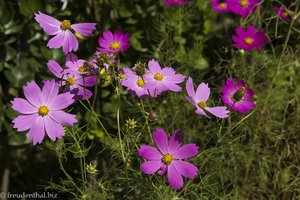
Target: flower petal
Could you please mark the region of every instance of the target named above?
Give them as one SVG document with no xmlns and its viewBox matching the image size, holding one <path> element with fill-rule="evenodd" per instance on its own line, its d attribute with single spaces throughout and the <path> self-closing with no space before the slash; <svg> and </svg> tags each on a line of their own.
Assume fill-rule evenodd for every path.
<svg viewBox="0 0 300 200">
<path fill-rule="evenodd" d="M 43 104 L 47 105 L 51 102 L 56 98 L 58 94 L 58 90 L 59 88 L 58 83 L 57 83 L 53 80 L 49 81 L 45 81 L 42 91 L 42 98 Z"/>
<path fill-rule="evenodd" d="M 34 82 L 36 81 L 30 81 L 32 82 L 28 82 L 27 85 L 23 87 L 24 93 L 25 96 L 28 101 L 33 105 L 37 107 L 41 106 L 42 102 L 42 95 L 40 87 Z"/>
<path fill-rule="evenodd" d="M 150 60 L 148 63 L 148 67 L 150 72 L 154 75 L 157 73 L 161 72 L 161 68 L 159 63 L 158 62 L 154 60 Z"/>
<path fill-rule="evenodd" d="M 73 24 L 72 23 L 71 28 L 74 30 L 80 34 L 80 35 L 85 36 L 90 36 L 95 29 L 96 29 L 96 25 L 98 24 L 94 23 L 80 23 L 78 24 Z"/>
<path fill-rule="evenodd" d="M 42 143 L 43 140 L 45 135 L 44 118 L 40 116 L 38 116 L 33 123 L 32 127 L 30 129 L 28 136 L 27 135 L 28 140 L 32 140 L 34 145 L 36 145 L 38 143 Z"/>
<path fill-rule="evenodd" d="M 174 131 L 174 132 L 170 138 L 168 151 L 171 155 L 172 154 L 177 150 L 178 150 L 181 145 L 183 144 L 184 134 L 182 131 L 179 131 L 178 130 Z"/>
<path fill-rule="evenodd" d="M 160 151 L 164 154 L 168 153 L 168 138 L 165 132 L 162 128 L 158 128 L 152 133 L 154 142 Z"/>
<path fill-rule="evenodd" d="M 228 111 L 226 106 L 220 106 L 218 107 L 206 107 L 205 110 L 206 110 L 217 117 L 222 118 L 227 118 L 229 114 L 229 111 Z"/>
<path fill-rule="evenodd" d="M 38 109 L 38 108 L 29 103 L 28 101 L 22 98 L 15 98 L 11 101 L 12 105 L 12 108 L 16 111 L 23 114 L 28 114 L 37 113 Z"/>
<path fill-rule="evenodd" d="M 171 187 L 175 189 L 179 189 L 178 190 L 182 188 L 183 186 L 183 179 L 181 175 L 173 165 L 172 164 L 168 166 L 168 181 Z"/>
<path fill-rule="evenodd" d="M 202 83 L 198 86 L 196 93 L 196 102 L 204 101 L 205 102 L 207 101 L 210 95 L 210 87 L 209 89 L 208 84 Z"/>
<path fill-rule="evenodd" d="M 172 165 L 176 168 L 179 173 L 187 178 L 193 179 L 194 178 L 197 176 L 198 168 L 192 164 L 191 163 L 179 160 L 176 160 L 172 161 L 171 165 Z"/>
<path fill-rule="evenodd" d="M 63 70 L 61 66 L 55 61 L 54 60 L 50 60 L 47 64 L 48 68 L 52 74 L 56 76 L 58 78 L 62 78 L 63 76 Z"/>
<path fill-rule="evenodd" d="M 61 47 L 65 38 L 65 31 L 61 31 L 61 32 L 52 38 L 51 38 L 47 44 L 47 47 L 51 48 L 55 48 L 56 49 Z"/>
<path fill-rule="evenodd" d="M 17 128 L 18 131 L 25 131 L 31 128 L 35 120 L 38 116 L 38 114 L 36 113 L 28 115 L 20 115 L 13 120 L 14 125 L 13 128 Z"/>
<path fill-rule="evenodd" d="M 44 117 L 45 122 L 45 126 L 46 132 L 49 137 L 52 141 L 55 141 L 57 137 L 59 140 L 64 134 L 64 128 L 50 117 Z"/>
<path fill-rule="evenodd" d="M 160 161 L 149 161 L 142 163 L 141 168 L 141 170 L 146 174 L 151 174 L 155 173 L 158 170 L 163 166 L 163 163 Z"/>
<path fill-rule="evenodd" d="M 74 94 L 69 93 L 71 92 L 67 92 L 65 93 L 64 93 L 57 95 L 55 99 L 53 99 L 49 105 L 51 106 L 51 110 L 59 110 L 67 108 L 69 106 L 75 102 L 73 101 L 75 101 L 73 97 L 74 97 Z"/>
<path fill-rule="evenodd" d="M 185 145 L 180 148 L 175 152 L 173 153 L 173 157 L 177 159 L 184 159 L 191 158 L 197 155 L 199 151 L 199 147 L 194 144 L 187 144 Z"/>
<path fill-rule="evenodd" d="M 54 18 L 50 16 L 40 12 L 37 15 L 35 12 L 35 19 L 47 34 L 51 35 L 55 35 L 59 33 L 61 31 L 60 24 L 61 26 L 61 22 Z"/>
<path fill-rule="evenodd" d="M 76 123 L 77 123 L 76 115 L 70 114 L 63 111 L 53 111 L 49 112 L 50 117 L 55 121 L 60 124 L 64 126 L 72 126 Z"/>
<path fill-rule="evenodd" d="M 69 52 L 73 51 L 77 51 L 78 47 L 78 42 L 76 38 L 73 33 L 68 30 L 65 31 L 64 39 L 62 45 L 63 51 L 66 55 Z"/>
<path fill-rule="evenodd" d="M 162 154 L 156 149 L 148 145 L 141 145 L 140 149 L 138 150 L 139 154 L 139 156 L 145 159 L 150 160 L 161 160 L 162 158 Z"/>
</svg>

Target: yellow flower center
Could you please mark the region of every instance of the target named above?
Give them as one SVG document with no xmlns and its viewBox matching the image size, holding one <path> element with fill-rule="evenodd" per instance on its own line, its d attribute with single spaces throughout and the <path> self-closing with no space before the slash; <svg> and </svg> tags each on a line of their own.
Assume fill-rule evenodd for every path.
<svg viewBox="0 0 300 200">
<path fill-rule="evenodd" d="M 284 12 L 283 10 L 282 15 L 286 17 L 287 15 L 288 17 L 288 14 L 285 10 Z"/>
<path fill-rule="evenodd" d="M 111 43 L 110 48 L 112 50 L 116 50 L 120 47 L 120 43 L 116 42 L 112 42 L 114 43 Z"/>
<path fill-rule="evenodd" d="M 154 75 L 154 79 L 160 81 L 163 79 L 163 75 L 161 73 L 157 73 Z"/>
<path fill-rule="evenodd" d="M 251 45 L 254 41 L 252 38 L 248 37 L 244 40 L 246 44 Z"/>
<path fill-rule="evenodd" d="M 61 24 L 61 28 L 64 30 L 66 30 L 70 29 L 71 25 L 70 21 L 68 20 L 63 20 Z"/>
<path fill-rule="evenodd" d="M 73 77 L 69 77 L 67 80 L 67 84 L 69 85 L 73 85 L 75 83 L 75 79 Z"/>
<path fill-rule="evenodd" d="M 245 94 L 245 89 L 246 91 L 245 87 L 242 87 L 236 91 L 237 92 L 233 94 L 231 98 L 234 102 L 238 102 L 242 100 Z"/>
<path fill-rule="evenodd" d="M 248 0 L 241 0 L 240 3 L 241 8 L 242 7 L 246 7 L 248 4 Z"/>
<path fill-rule="evenodd" d="M 87 68 L 83 66 L 80 66 L 78 69 L 79 72 L 86 72 L 87 70 Z"/>
<path fill-rule="evenodd" d="M 120 74 L 119 75 L 119 79 L 121 80 L 125 80 L 126 76 L 126 75 L 122 73 Z"/>
<path fill-rule="evenodd" d="M 40 106 L 42 107 L 39 107 L 38 112 L 39 115 L 44 117 L 44 116 L 48 115 L 49 110 L 48 107 L 44 106 Z"/>
<path fill-rule="evenodd" d="M 224 3 L 220 3 L 219 5 L 221 9 L 222 7 L 223 9 L 227 8 L 227 4 L 223 2 Z"/>
<path fill-rule="evenodd" d="M 170 164 L 174 159 L 172 155 L 168 153 L 164 155 L 162 159 L 165 164 Z"/>
<path fill-rule="evenodd" d="M 145 84 L 144 80 L 140 79 L 137 81 L 137 85 L 140 87 L 143 87 Z"/>
<path fill-rule="evenodd" d="M 198 104 L 198 106 L 202 109 L 204 109 L 206 106 L 206 102 L 204 101 L 200 101 Z"/>
</svg>

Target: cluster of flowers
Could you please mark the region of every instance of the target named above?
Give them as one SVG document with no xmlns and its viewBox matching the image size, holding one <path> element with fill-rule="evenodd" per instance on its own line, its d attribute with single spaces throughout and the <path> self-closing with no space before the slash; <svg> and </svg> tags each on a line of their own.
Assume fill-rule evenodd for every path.
<svg viewBox="0 0 300 200">
<path fill-rule="evenodd" d="M 29 130 L 28 140 L 32 140 L 34 145 L 42 142 L 46 134 L 52 140 L 60 139 L 65 135 L 64 126 L 73 126 L 77 121 L 76 116 L 63 111 L 78 100 L 88 100 L 93 94 L 87 87 L 96 86 L 99 72 L 105 70 L 107 74 L 111 76 L 110 66 L 118 61 L 115 56 L 118 52 L 129 50 L 129 33 L 105 31 L 98 41 L 99 47 L 91 60 L 78 59 L 74 53 L 78 48 L 78 42 L 75 35 L 90 36 L 96 28 L 96 23 L 89 23 L 71 24 L 69 20 L 60 21 L 39 11 L 34 18 L 48 35 L 53 36 L 49 41 L 47 47 L 56 49 L 61 48 L 66 56 L 66 60 L 64 68 L 54 60 L 47 61 L 48 70 L 58 79 L 42 81 L 41 87 L 33 80 L 23 87 L 25 98 L 15 98 L 11 101 L 13 109 L 21 114 L 13 120 L 14 128 L 21 132 Z M 142 171 L 149 175 L 157 172 L 162 175 L 168 172 L 168 180 L 172 188 L 179 189 L 183 186 L 182 176 L 193 179 L 197 174 L 197 167 L 182 160 L 198 155 L 198 147 L 194 144 L 183 145 L 183 132 L 175 131 L 168 142 L 167 134 L 161 129 L 156 129 L 153 134 L 153 139 L 159 151 L 147 145 L 142 145 L 139 150 L 139 157 L 149 160 L 141 165 Z M 118 75 L 121 85 L 127 88 L 127 92 L 140 98 L 155 98 L 167 91 L 178 92 L 183 91 L 179 84 L 185 81 L 186 76 L 176 73 L 172 67 L 161 67 L 157 61 L 151 60 L 146 64 L 138 63 L 132 68 L 125 67 L 119 70 Z M 192 77 L 187 77 L 186 88 L 187 93 L 186 100 L 196 108 L 195 113 L 210 118 L 206 111 L 219 118 L 225 118 L 230 116 L 226 106 L 207 106 L 210 93 L 210 89 L 206 83 L 200 83 L 195 91 Z M 254 94 L 253 90 L 245 88 L 245 83 L 239 80 L 236 85 L 232 79 L 228 79 L 222 88 L 222 102 L 233 110 L 244 114 L 256 106 L 251 100 Z M 259 45 L 262 41 L 260 31 L 256 32 L 254 27 L 248 27 L 246 32 L 241 28 L 237 30 L 238 36 L 254 46 L 259 50 Z M 189 3 L 183 0 L 164 0 L 169 6 Z M 249 48 L 241 45 L 235 45 L 241 48 Z M 242 42 L 237 36 L 234 40 Z"/>
</svg>

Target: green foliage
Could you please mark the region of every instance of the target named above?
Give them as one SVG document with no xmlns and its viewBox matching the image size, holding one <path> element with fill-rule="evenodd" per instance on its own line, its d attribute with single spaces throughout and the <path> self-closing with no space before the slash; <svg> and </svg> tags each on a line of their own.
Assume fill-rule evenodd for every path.
<svg viewBox="0 0 300 200">
<path fill-rule="evenodd" d="M 158 0 L 91 0 L 85 1 L 65 0 L 61 1 L 19 0 L 8 1 L 0 0 L 0 101 L 0 153 L 1 171 L 11 170 L 9 191 L 14 192 L 51 190 L 59 192 L 60 199 L 231 199 L 299 199 L 300 178 L 300 134 L 300 99 L 299 24 L 280 20 L 274 13 L 274 7 L 284 3 L 279 1 L 263 1 L 262 5 L 251 18 L 245 19 L 226 14 L 218 14 L 212 11 L 208 0 L 197 0 L 191 5 L 169 8 Z M 22 86 L 29 80 L 53 79 L 46 69 L 46 62 L 52 58 L 63 64 L 65 58 L 61 50 L 51 50 L 45 47 L 49 38 L 34 20 L 34 13 L 38 11 L 45 12 L 59 19 L 70 19 L 75 22 L 98 22 L 97 30 L 93 36 L 80 41 L 78 56 L 82 58 L 90 57 L 94 52 L 97 45 L 97 37 L 106 29 L 116 30 L 120 29 L 131 34 L 131 50 L 120 55 L 121 64 L 112 66 L 116 70 L 123 66 L 131 67 L 137 62 L 154 58 L 164 66 L 172 66 L 180 73 L 193 77 L 195 83 L 207 82 L 213 90 L 211 96 L 215 99 L 220 99 L 222 85 L 228 77 L 245 81 L 247 86 L 255 91 L 256 109 L 246 114 L 231 112 L 230 117 L 224 120 L 213 118 L 209 120 L 195 114 L 193 107 L 186 102 L 184 88 L 182 93 L 167 93 L 156 99 L 140 100 L 126 93 L 119 83 L 115 73 L 111 78 L 106 75 L 101 75 L 92 99 L 86 102 L 78 101 L 71 112 L 76 113 L 79 121 L 77 126 L 66 129 L 66 136 L 61 140 L 56 142 L 48 141 L 36 147 L 27 141 L 25 133 L 18 133 L 12 126 L 11 122 L 17 114 L 11 108 L 10 101 L 15 97 L 22 97 Z M 137 148 L 142 144 L 154 145 L 151 134 L 156 127 L 162 127 L 170 134 L 175 130 L 185 131 L 185 141 L 196 143 L 202 150 L 197 157 L 191 160 L 199 169 L 199 175 L 193 180 L 185 180 L 185 187 L 179 191 L 174 190 L 169 187 L 165 176 L 143 174 L 139 167 L 143 160 L 138 157 Z M 240 52 L 232 46 L 231 36 L 237 26 L 250 24 L 266 29 L 270 42 L 263 51 Z M 86 168 L 90 163 L 94 163 L 98 171 L 94 174 L 89 173 Z M 128 126 L 128 119 L 134 119 L 137 123 L 135 128 Z M 148 114 L 153 111 L 158 113 L 157 119 L 153 120 Z M 299 9 L 300 0 L 293 3 Z"/>
</svg>

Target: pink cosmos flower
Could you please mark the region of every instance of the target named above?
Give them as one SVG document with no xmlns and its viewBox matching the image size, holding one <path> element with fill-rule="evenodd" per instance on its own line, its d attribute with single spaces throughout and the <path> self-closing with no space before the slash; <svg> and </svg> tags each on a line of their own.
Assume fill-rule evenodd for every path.
<svg viewBox="0 0 300 200">
<path fill-rule="evenodd" d="M 56 35 L 48 42 L 47 47 L 56 49 L 62 47 L 64 53 L 67 54 L 68 52 L 77 51 L 78 47 L 78 42 L 73 32 L 74 31 L 84 36 L 90 36 L 91 34 L 95 29 L 96 23 L 89 23 L 71 24 L 69 20 L 58 21 L 58 20 L 50 16 L 40 12 L 37 14 L 35 14 L 35 19 L 43 29 L 48 35 Z"/>
<path fill-rule="evenodd" d="M 152 134 L 154 142 L 158 149 L 158 150 L 148 145 L 141 145 L 140 149 L 138 150 L 139 156 L 147 160 L 149 160 L 141 164 L 141 170 L 146 174 L 153 174 L 156 172 L 162 176 L 167 170 L 168 181 L 171 187 L 180 190 L 183 186 L 183 176 L 190 179 L 194 179 L 197 175 L 198 171 L 197 167 L 190 163 L 182 160 L 185 159 L 191 158 L 197 155 L 199 151 L 199 147 L 194 144 L 188 144 L 181 146 L 183 143 L 184 134 L 179 131 L 175 131 L 172 135 L 168 143 L 168 138 L 165 132 L 162 128 L 157 128 Z"/>
<path fill-rule="evenodd" d="M 63 126 L 73 126 L 73 124 L 77 122 L 76 115 L 65 113 L 67 112 L 61 111 L 66 108 L 74 102 L 73 94 L 68 93 L 58 94 L 59 87 L 57 83 L 53 80 L 51 81 L 46 81 L 42 89 L 33 81 L 27 83 L 27 85 L 23 87 L 24 93 L 26 99 L 20 98 L 15 98 L 11 101 L 13 109 L 22 114 L 13 120 L 14 127 L 20 132 L 30 129 L 27 139 L 33 141 L 34 145 L 42 142 L 46 133 L 51 140 L 61 139 L 62 136 L 64 136 L 64 130 Z"/>
<path fill-rule="evenodd" d="M 252 109 L 256 107 L 255 103 L 254 103 L 249 100 L 253 97 L 254 93 L 255 92 L 251 89 L 246 89 L 245 87 L 245 83 L 242 81 L 238 81 L 236 85 L 234 85 L 234 81 L 232 79 L 228 79 L 222 88 L 222 100 L 224 104 L 236 111 L 243 113 L 249 112 Z"/>
<path fill-rule="evenodd" d="M 161 1 L 167 3 L 169 7 L 174 6 L 183 5 L 184 4 L 188 4 L 192 2 L 188 2 L 185 0 L 163 0 Z"/>
<path fill-rule="evenodd" d="M 101 52 L 105 52 L 108 53 L 115 54 L 122 51 L 126 51 L 129 49 L 130 45 L 129 43 L 130 37 L 129 33 L 125 33 L 125 35 L 122 31 L 118 30 L 113 34 L 111 31 L 106 31 L 103 33 L 103 37 L 99 37 L 98 42 L 100 46 L 101 47 L 97 49 Z"/>
<path fill-rule="evenodd" d="M 246 18 L 250 13 L 254 11 L 256 7 L 262 1 L 260 0 L 231 0 L 229 6 L 232 12 L 236 14 L 240 15 L 244 18 Z"/>
<path fill-rule="evenodd" d="M 127 87 L 127 92 L 133 95 L 137 96 L 141 98 L 148 98 L 149 94 L 148 90 L 145 88 L 145 84 L 147 83 L 143 77 L 139 76 L 134 72 L 133 72 L 128 68 L 123 68 L 121 72 L 121 73 L 123 77 L 121 81 L 121 84 L 126 87 Z"/>
<path fill-rule="evenodd" d="M 247 51 L 250 51 L 254 49 L 255 48 L 259 50 L 261 47 L 268 43 L 268 40 L 263 30 L 263 29 L 256 31 L 255 27 L 249 25 L 245 31 L 242 27 L 239 27 L 235 30 L 237 34 L 232 36 L 232 40 L 235 42 L 234 46 L 241 48 Z"/>
<path fill-rule="evenodd" d="M 66 62 L 70 61 L 74 62 L 78 60 L 78 56 L 77 58 L 76 54 L 72 53 L 68 53 L 70 54 L 67 54 L 66 58 Z"/>
<path fill-rule="evenodd" d="M 92 96 L 92 92 L 89 90 L 84 87 L 94 87 L 97 81 L 97 76 L 90 76 L 84 77 L 79 74 L 80 73 L 72 72 L 71 70 L 67 71 L 64 71 L 60 65 L 56 62 L 54 60 L 50 60 L 47 64 L 49 69 L 51 73 L 61 80 L 60 85 L 65 87 L 64 91 L 70 91 L 70 93 L 75 94 L 75 98 L 79 98 L 84 100 L 88 99 Z"/>
<path fill-rule="evenodd" d="M 198 115 L 202 115 L 208 118 L 211 118 L 203 111 L 205 110 L 209 112 L 217 117 L 222 118 L 227 118 L 229 113 L 229 112 L 226 107 L 227 106 L 211 107 L 207 107 L 206 103 L 210 95 L 210 89 L 207 84 L 203 83 L 201 83 L 198 87 L 195 93 L 195 91 L 192 78 L 190 77 L 189 77 L 186 83 L 186 88 L 188 95 L 186 98 L 190 103 L 196 107 L 195 111 Z"/>
<path fill-rule="evenodd" d="M 82 75 L 86 75 L 94 73 L 96 73 L 98 69 L 98 66 L 94 63 L 89 61 L 85 61 L 85 60 L 80 59 L 76 61 L 67 61 L 66 64 L 67 69 L 64 70 L 65 75 L 66 74 L 71 73 L 69 74 L 77 73 Z"/>
<path fill-rule="evenodd" d="M 290 16 L 289 11 L 282 6 L 278 7 L 277 8 L 276 6 L 275 11 L 281 19 L 289 21 L 292 19 L 291 14 Z"/>
<path fill-rule="evenodd" d="M 183 82 L 185 78 L 185 76 L 181 74 L 175 74 L 175 70 L 169 67 L 161 68 L 158 62 L 154 60 L 150 60 L 152 61 L 149 61 L 148 66 L 149 70 L 144 76 L 146 83 L 145 88 L 149 90 L 150 94 L 152 97 L 156 97 L 161 93 L 168 90 L 175 92 L 178 92 L 182 90 L 180 86 L 176 85 Z"/>
<path fill-rule="evenodd" d="M 230 12 L 231 10 L 229 6 L 230 0 L 211 0 L 212 10 L 214 10 L 218 12 Z"/>
</svg>

